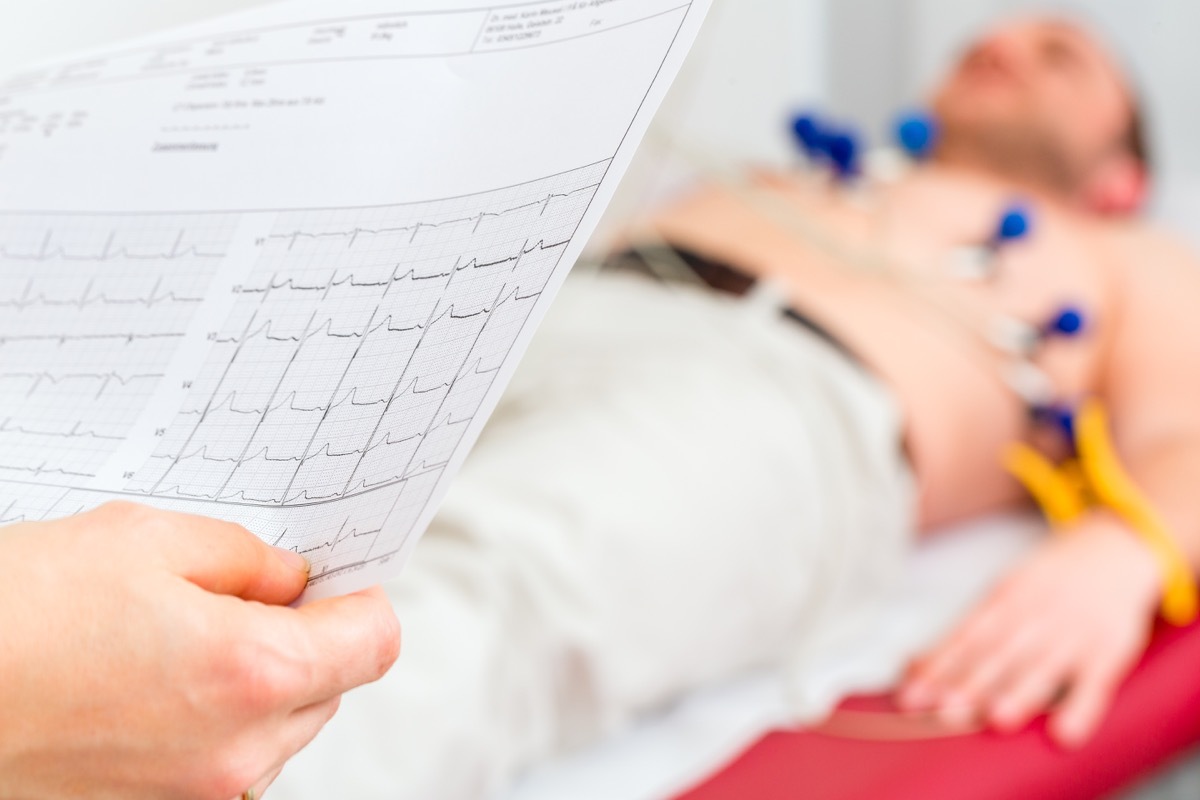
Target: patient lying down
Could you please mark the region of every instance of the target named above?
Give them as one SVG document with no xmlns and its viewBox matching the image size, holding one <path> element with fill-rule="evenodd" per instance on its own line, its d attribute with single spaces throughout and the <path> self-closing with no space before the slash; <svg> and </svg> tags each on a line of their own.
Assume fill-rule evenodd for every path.
<svg viewBox="0 0 1200 800">
<path fill-rule="evenodd" d="M 1146 168 L 1134 100 L 1112 58 L 1083 31 L 1053 20 L 1029 20 L 997 29 L 975 45 L 937 90 L 933 106 L 943 132 L 933 162 L 863 199 L 846 197 L 803 175 L 767 174 L 701 188 L 629 230 L 627 251 L 597 274 L 571 280 L 411 566 L 391 592 L 406 627 L 406 652 L 391 677 L 347 700 L 343 714 L 283 776 L 279 797 L 485 798 L 537 759 L 595 739 L 688 691 L 756 667 L 777 667 L 802 687 L 807 655 L 856 630 L 851 622 L 888 581 L 914 538 L 943 524 L 1027 503 L 998 456 L 1013 439 L 1061 452 L 1055 432 L 1033 424 L 1025 402 L 1010 386 L 1012 360 L 937 308 L 985 322 L 1003 314 L 1039 324 L 1066 302 L 1088 310 L 1085 336 L 1045 341 L 1032 357 L 1061 402 L 1099 395 L 1110 409 L 1116 445 L 1133 477 L 1154 502 L 1194 569 L 1200 562 L 1200 357 L 1200 268 L 1179 248 L 1132 220 L 1145 194 Z M 1014 729 L 1049 711 L 1053 736 L 1065 747 L 1084 743 L 1104 716 L 1109 697 L 1143 650 L 1164 584 L 1156 558 L 1119 517 L 1097 510 L 1042 546 L 944 641 L 914 662 L 897 695 L 908 708 Z M 1035 235 L 1005 250 L 991 279 L 945 280 L 946 252 L 987 238 L 1000 212 L 1016 196 L 1033 208 Z M 788 216 L 817 222 L 828 237 L 911 266 L 907 281 L 888 280 L 853 269 L 788 223 Z M 754 279 L 772 278 L 805 324 L 734 290 Z"/>
</svg>

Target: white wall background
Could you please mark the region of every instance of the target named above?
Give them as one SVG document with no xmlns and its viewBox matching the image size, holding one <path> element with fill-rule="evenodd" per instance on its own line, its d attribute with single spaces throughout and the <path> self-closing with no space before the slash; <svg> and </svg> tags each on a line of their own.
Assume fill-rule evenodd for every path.
<svg viewBox="0 0 1200 800">
<path fill-rule="evenodd" d="M 611 232 L 638 211 L 653 206 L 692 177 L 693 165 L 673 154 L 672 145 L 714 156 L 723 161 L 780 164 L 793 160 L 793 146 L 786 126 L 792 110 L 824 102 L 827 82 L 826 11 L 828 0 L 714 0 L 713 10 L 689 58 L 667 99 L 592 244 L 602 250 Z"/>
</svg>

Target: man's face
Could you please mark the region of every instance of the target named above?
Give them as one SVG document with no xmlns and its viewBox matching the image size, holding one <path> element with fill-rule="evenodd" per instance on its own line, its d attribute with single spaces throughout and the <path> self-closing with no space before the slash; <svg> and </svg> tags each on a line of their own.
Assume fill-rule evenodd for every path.
<svg viewBox="0 0 1200 800">
<path fill-rule="evenodd" d="M 966 138 L 994 151 L 999 160 L 1028 162 L 1012 164 L 1017 168 L 1041 172 L 1048 181 L 1066 190 L 1086 178 L 1089 169 L 1117 147 L 1129 125 L 1132 107 L 1124 79 L 1113 58 L 1094 40 L 1074 26 L 1060 21 L 1038 19 L 1013 23 L 995 29 L 970 48 L 935 93 L 933 106 L 948 139 Z"/>
</svg>

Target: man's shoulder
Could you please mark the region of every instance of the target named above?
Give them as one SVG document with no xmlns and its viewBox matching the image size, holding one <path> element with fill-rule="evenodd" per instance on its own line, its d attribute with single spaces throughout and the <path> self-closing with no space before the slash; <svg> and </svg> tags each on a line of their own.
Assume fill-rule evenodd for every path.
<svg viewBox="0 0 1200 800">
<path fill-rule="evenodd" d="M 1139 218 L 1126 220 L 1107 220 L 1096 223 L 1094 227 L 1098 239 L 1105 245 L 1129 257 L 1138 258 L 1151 255 L 1195 260 L 1196 256 L 1191 246 L 1179 235 L 1157 223 Z"/>
<path fill-rule="evenodd" d="M 1095 246 L 1097 255 L 1122 272 L 1129 271 L 1144 278 L 1152 275 L 1167 276 L 1178 276 L 1181 270 L 1200 281 L 1200 260 L 1194 248 L 1173 232 L 1151 221 L 1132 219 L 1095 221 L 1085 224 L 1088 238 Z"/>
</svg>

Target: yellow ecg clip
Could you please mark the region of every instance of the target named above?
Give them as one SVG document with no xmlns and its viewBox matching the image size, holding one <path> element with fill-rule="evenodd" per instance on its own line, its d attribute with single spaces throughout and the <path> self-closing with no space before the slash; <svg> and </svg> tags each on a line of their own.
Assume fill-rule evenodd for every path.
<svg viewBox="0 0 1200 800">
<path fill-rule="evenodd" d="M 1178 626 L 1190 624 L 1198 614 L 1198 596 L 1196 583 L 1186 559 L 1156 509 L 1124 470 L 1111 440 L 1106 414 L 1099 400 L 1091 399 L 1083 406 L 1076 419 L 1074 433 L 1077 457 L 1056 466 L 1038 451 L 1023 442 L 1010 445 L 1004 455 L 1004 466 L 1030 493 L 1054 529 L 1061 530 L 1071 525 L 1091 508 L 1104 507 L 1114 512 L 1129 525 L 1155 554 L 1165 579 L 1160 613 L 1168 623 Z"/>
</svg>

